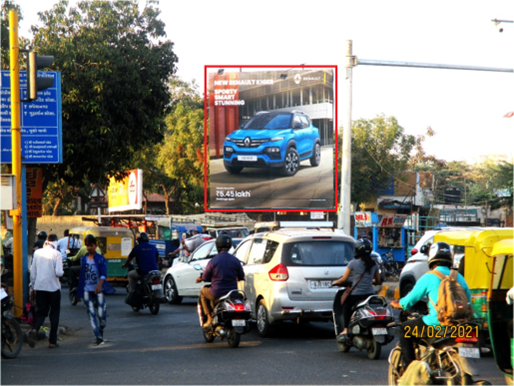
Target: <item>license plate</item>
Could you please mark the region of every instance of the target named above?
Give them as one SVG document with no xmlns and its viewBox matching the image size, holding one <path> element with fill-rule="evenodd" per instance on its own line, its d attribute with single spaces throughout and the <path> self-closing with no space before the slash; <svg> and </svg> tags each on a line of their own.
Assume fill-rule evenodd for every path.
<svg viewBox="0 0 514 386">
<path fill-rule="evenodd" d="M 257 161 L 257 156 L 239 156 L 237 157 L 238 161 L 253 161 L 253 162 Z"/>
<path fill-rule="evenodd" d="M 153 285 L 151 286 L 152 290 L 157 290 L 162 289 L 162 284 L 157 284 L 159 285 Z"/>
<path fill-rule="evenodd" d="M 372 331 L 373 335 L 387 335 L 387 328 L 372 328 Z"/>
<path fill-rule="evenodd" d="M 480 352 L 479 348 L 466 348 L 460 347 L 459 349 L 459 353 L 461 357 L 468 358 L 480 358 Z"/>
<path fill-rule="evenodd" d="M 232 326 L 237 327 L 244 327 L 246 325 L 246 321 L 243 319 L 233 319 L 232 322 Z"/>
<path fill-rule="evenodd" d="M 330 288 L 332 284 L 332 281 L 328 280 L 309 280 L 309 286 L 311 289 Z"/>
</svg>

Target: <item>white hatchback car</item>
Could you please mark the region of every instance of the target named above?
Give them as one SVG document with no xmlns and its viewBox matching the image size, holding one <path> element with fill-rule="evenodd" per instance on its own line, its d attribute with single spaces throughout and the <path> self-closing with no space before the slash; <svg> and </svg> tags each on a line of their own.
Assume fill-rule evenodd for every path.
<svg viewBox="0 0 514 386">
<path fill-rule="evenodd" d="M 479 230 L 479 227 L 446 227 L 438 229 L 426 231 L 419 241 L 416 244 L 411 251 L 412 255 L 407 261 L 401 272 L 399 282 L 400 297 L 406 296 L 412 289 L 419 278 L 424 274 L 429 271 L 428 263 L 427 262 L 428 258 L 427 254 L 421 253 L 421 249 L 425 244 L 428 248 L 433 243 L 434 237 L 437 233 L 442 232 L 469 230 Z M 452 246 L 454 257 L 454 265 L 458 267 L 460 261 L 464 254 L 464 248 L 460 246 Z"/>
<path fill-rule="evenodd" d="M 349 262 L 353 258 L 355 241 L 352 237 L 326 229 L 321 230 L 284 228 L 271 232 L 254 234 L 244 239 L 233 254 L 244 263 L 245 281 L 239 283 L 239 287 L 244 290 L 250 303 L 253 315 L 256 320 L 258 333 L 262 336 L 269 336 L 274 325 L 286 320 L 308 320 L 331 321 L 333 302 L 337 288 L 331 288 L 331 283 L 343 275 Z"/>
<path fill-rule="evenodd" d="M 189 257 L 183 258 L 177 262 L 167 270 L 163 280 L 164 286 L 164 294 L 167 301 L 171 304 L 177 304 L 181 303 L 184 297 L 198 297 L 201 289 L 204 283 L 195 283 L 200 274 L 194 267 L 195 264 L 200 264 L 204 270 L 210 260 L 218 254 L 214 239 L 211 239 L 199 246 Z M 234 238 L 233 240 L 233 248 L 228 252 L 233 253 L 234 249 L 242 239 Z"/>
</svg>

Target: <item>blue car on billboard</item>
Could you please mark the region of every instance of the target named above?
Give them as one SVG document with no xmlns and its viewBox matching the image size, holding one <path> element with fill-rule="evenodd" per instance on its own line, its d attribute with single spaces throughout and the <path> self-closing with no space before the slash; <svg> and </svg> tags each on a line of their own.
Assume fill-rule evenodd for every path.
<svg viewBox="0 0 514 386">
<path fill-rule="evenodd" d="M 238 130 L 231 133 L 224 139 L 223 154 L 224 165 L 227 171 L 232 174 L 237 174 L 246 167 L 271 168 L 278 168 L 284 176 L 294 176 L 298 170 L 300 162 L 309 159 L 311 166 L 319 166 L 321 155 L 319 129 L 313 126 L 308 116 L 299 111 L 284 112 L 277 111 L 275 112 L 259 112 Z"/>
</svg>

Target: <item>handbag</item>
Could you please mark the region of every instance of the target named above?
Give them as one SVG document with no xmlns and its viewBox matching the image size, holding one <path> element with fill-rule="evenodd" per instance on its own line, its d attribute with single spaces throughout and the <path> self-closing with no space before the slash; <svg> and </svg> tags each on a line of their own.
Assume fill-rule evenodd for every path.
<svg viewBox="0 0 514 386">
<path fill-rule="evenodd" d="M 353 285 L 346 288 L 346 289 L 341 296 L 341 300 L 340 302 L 342 306 L 344 304 L 346 300 L 350 295 L 353 290 L 357 285 L 362 278 L 366 271 L 364 271 L 358 279 Z"/>
</svg>

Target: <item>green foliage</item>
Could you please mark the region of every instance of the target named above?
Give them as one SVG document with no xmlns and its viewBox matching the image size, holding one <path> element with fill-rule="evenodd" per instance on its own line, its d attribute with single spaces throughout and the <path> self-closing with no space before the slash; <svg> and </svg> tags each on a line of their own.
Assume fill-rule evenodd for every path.
<svg viewBox="0 0 514 386">
<path fill-rule="evenodd" d="M 17 5 L 15 1 L 9 0 L 3 0 L 1 7 L 1 30 L 0 34 L 1 50 L 1 70 L 7 70 L 10 66 L 10 38 L 9 11 L 16 11 L 18 14 L 18 24 L 23 18 L 22 12 L 19 5 Z M 19 49 L 26 49 L 29 44 L 29 40 L 20 36 L 19 32 L 18 30 Z M 25 61 L 25 56 L 20 54 L 20 62 L 22 66 Z"/>
<path fill-rule="evenodd" d="M 167 83 L 174 72 L 177 58 L 173 51 L 173 42 L 165 40 L 164 23 L 158 19 L 159 11 L 151 7 L 146 7 L 140 12 L 136 1 L 83 1 L 68 10 L 68 1 L 62 0 L 50 10 L 38 14 L 44 27 L 34 26 L 34 49 L 45 55 L 53 55 L 55 59 L 52 69 L 62 73 L 63 146 L 63 165 L 49 165 L 45 173 L 45 181 L 57 181 L 62 178 L 66 183 L 73 186 L 80 185 L 84 179 L 93 182 L 105 183 L 109 175 L 115 175 L 133 167 L 132 161 L 138 152 L 162 139 L 165 128 L 164 119 L 170 100 L 170 93 Z"/>
<path fill-rule="evenodd" d="M 352 139 L 352 171 L 351 175 L 352 185 L 351 202 L 364 203 L 372 201 L 380 190 L 385 189 L 391 182 L 392 176 L 406 170 L 411 158 L 410 154 L 416 143 L 416 138 L 411 135 L 407 135 L 394 117 L 387 117 L 382 115 L 370 120 L 361 119 L 353 122 Z M 341 151 L 337 162 L 341 165 Z M 342 138 L 340 137 L 340 148 L 342 143 Z"/>
</svg>

